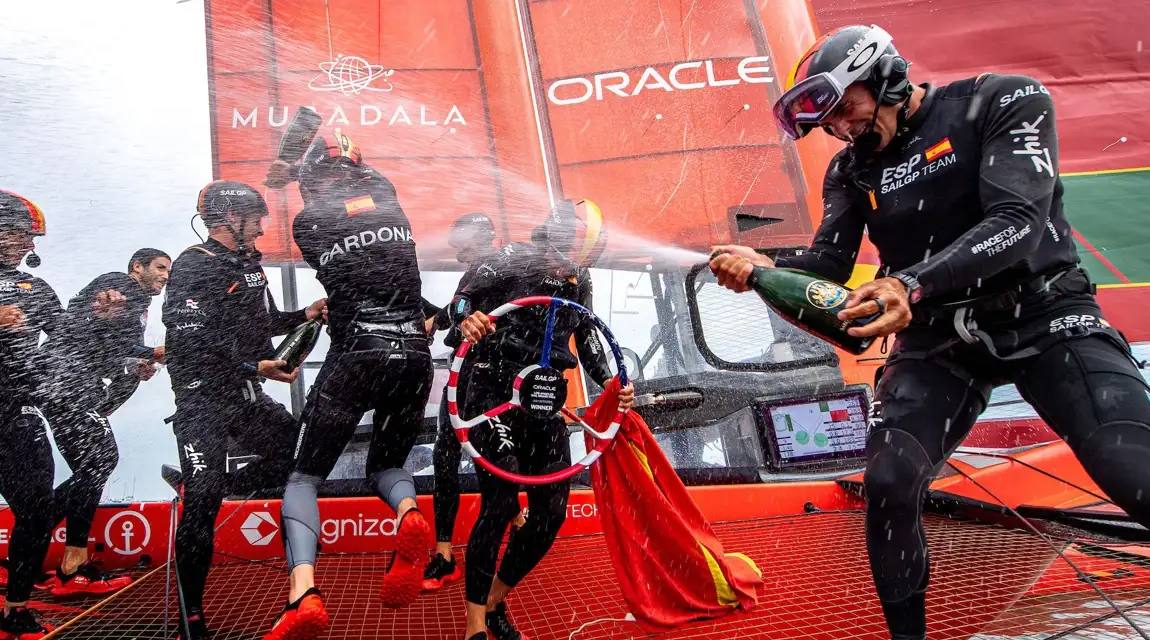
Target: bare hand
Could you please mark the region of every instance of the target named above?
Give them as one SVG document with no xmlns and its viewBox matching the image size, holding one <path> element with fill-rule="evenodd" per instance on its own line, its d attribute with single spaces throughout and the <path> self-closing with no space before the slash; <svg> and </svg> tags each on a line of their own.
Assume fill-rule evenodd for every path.
<svg viewBox="0 0 1150 640">
<path fill-rule="evenodd" d="M 269 168 L 266 176 L 265 183 L 268 187 L 275 189 L 283 188 L 288 184 L 298 178 L 298 169 L 293 165 L 277 159 Z"/>
<path fill-rule="evenodd" d="M 634 399 L 635 393 L 633 383 L 629 382 L 626 386 L 621 388 L 618 393 L 619 407 L 620 411 L 627 411 L 634 407 Z"/>
<path fill-rule="evenodd" d="M 26 319 L 24 313 L 20 308 L 13 305 L 0 305 L 0 329 L 18 331 L 24 331 Z"/>
<path fill-rule="evenodd" d="M 157 371 L 151 362 L 141 361 L 137 363 L 135 374 L 140 381 L 146 381 L 151 379 Z"/>
<path fill-rule="evenodd" d="M 95 298 L 92 304 L 92 314 L 103 319 L 112 319 L 117 317 L 122 314 L 126 307 L 127 298 L 117 290 L 113 289 L 107 289 L 96 294 Z"/>
<path fill-rule="evenodd" d="M 464 319 L 460 324 L 460 331 L 464 338 L 472 343 L 476 343 L 485 336 L 495 331 L 494 324 L 488 316 L 480 311 L 476 311 L 470 316 Z"/>
<path fill-rule="evenodd" d="M 314 320 L 321 317 L 324 322 L 327 322 L 327 298 L 322 298 L 317 300 L 307 307 L 305 313 L 307 320 Z"/>
<path fill-rule="evenodd" d="M 849 335 L 857 337 L 883 337 L 897 332 L 908 326 L 911 320 L 911 313 L 906 289 L 902 282 L 894 278 L 884 277 L 865 284 L 856 289 L 848 296 L 844 309 L 836 316 L 841 320 L 848 320 L 870 316 L 882 312 L 878 318 L 861 327 L 853 327 L 847 330 Z"/>
<path fill-rule="evenodd" d="M 737 245 L 719 245 L 712 247 L 712 257 L 709 264 L 712 271 L 716 276 L 720 285 L 739 293 L 750 290 L 747 281 L 755 266 L 770 268 L 775 267 L 773 261 L 749 247 Z"/>
<path fill-rule="evenodd" d="M 163 364 L 166 359 L 166 349 L 164 345 L 161 345 L 154 348 L 153 350 L 152 361 Z"/>
<path fill-rule="evenodd" d="M 430 337 L 435 333 L 435 318 L 436 317 L 432 316 L 425 319 L 424 324 L 425 334 Z"/>
<path fill-rule="evenodd" d="M 286 371 L 287 362 L 283 360 L 263 360 L 258 363 L 257 368 L 258 374 L 263 377 L 272 380 L 289 383 L 294 382 L 300 373 L 298 367 L 290 372 Z"/>
</svg>

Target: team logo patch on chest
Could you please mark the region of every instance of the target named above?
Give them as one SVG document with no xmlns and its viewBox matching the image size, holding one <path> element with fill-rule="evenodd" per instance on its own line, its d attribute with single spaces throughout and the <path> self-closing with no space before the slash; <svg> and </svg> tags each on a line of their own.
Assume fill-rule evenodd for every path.
<svg viewBox="0 0 1150 640">
<path fill-rule="evenodd" d="M 267 283 L 266 275 L 262 269 L 258 271 L 248 272 L 244 273 L 244 282 L 247 288 L 262 288 L 266 287 Z"/>
<path fill-rule="evenodd" d="M 883 169 L 881 180 L 881 193 L 886 194 L 899 189 L 925 176 L 957 163 L 957 156 L 948 136 L 928 147 L 921 153 L 917 153 L 905 161 L 894 166 Z"/>
<path fill-rule="evenodd" d="M 0 280 L 0 293 L 9 293 L 14 292 L 24 294 L 32 293 L 33 289 L 33 286 L 31 282 L 23 281 Z"/>
</svg>

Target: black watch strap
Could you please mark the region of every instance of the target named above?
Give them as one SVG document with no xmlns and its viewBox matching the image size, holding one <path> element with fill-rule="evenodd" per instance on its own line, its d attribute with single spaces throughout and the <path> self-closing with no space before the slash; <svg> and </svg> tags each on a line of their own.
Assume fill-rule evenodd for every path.
<svg viewBox="0 0 1150 640">
<path fill-rule="evenodd" d="M 891 276 L 903 283 L 907 290 L 909 302 L 912 304 L 919 302 L 922 297 L 922 288 L 916 277 L 911 274 L 900 272 Z"/>
</svg>

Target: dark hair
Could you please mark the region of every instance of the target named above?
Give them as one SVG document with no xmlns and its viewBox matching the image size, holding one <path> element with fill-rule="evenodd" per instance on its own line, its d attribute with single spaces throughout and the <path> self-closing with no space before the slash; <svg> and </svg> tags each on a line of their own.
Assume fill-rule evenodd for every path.
<svg viewBox="0 0 1150 640">
<path fill-rule="evenodd" d="M 134 264 L 139 262 L 144 269 L 148 268 L 155 259 L 160 258 L 171 260 L 170 256 L 166 253 L 160 250 L 152 248 L 143 248 L 136 251 L 132 256 L 129 262 L 128 271 L 130 273 Z"/>
</svg>

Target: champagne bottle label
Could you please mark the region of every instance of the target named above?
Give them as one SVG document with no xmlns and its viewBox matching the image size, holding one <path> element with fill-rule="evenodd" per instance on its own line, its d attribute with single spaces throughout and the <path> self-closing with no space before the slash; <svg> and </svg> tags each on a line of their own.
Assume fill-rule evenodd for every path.
<svg viewBox="0 0 1150 640">
<path fill-rule="evenodd" d="M 847 290 L 843 287 L 831 282 L 820 280 L 816 280 L 807 285 L 806 290 L 806 299 L 813 306 L 820 309 L 832 309 L 844 303 L 849 295 Z"/>
</svg>

